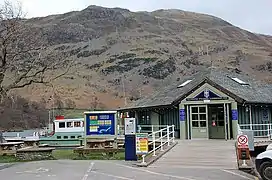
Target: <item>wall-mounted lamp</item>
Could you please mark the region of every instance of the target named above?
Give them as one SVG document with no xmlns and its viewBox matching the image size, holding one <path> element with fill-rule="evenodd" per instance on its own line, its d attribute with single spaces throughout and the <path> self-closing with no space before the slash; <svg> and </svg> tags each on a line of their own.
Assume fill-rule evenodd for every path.
<svg viewBox="0 0 272 180">
<path fill-rule="evenodd" d="M 246 112 L 250 111 L 249 110 L 249 107 L 247 105 L 246 107 Z"/>
</svg>

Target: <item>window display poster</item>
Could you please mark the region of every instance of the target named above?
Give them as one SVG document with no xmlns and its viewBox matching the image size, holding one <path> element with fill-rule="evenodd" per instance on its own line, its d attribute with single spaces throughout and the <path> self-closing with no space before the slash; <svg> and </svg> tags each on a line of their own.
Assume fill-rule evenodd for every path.
<svg viewBox="0 0 272 180">
<path fill-rule="evenodd" d="M 86 135 L 115 135 L 115 114 L 113 113 L 102 113 L 96 114 L 85 114 L 86 118 Z"/>
</svg>

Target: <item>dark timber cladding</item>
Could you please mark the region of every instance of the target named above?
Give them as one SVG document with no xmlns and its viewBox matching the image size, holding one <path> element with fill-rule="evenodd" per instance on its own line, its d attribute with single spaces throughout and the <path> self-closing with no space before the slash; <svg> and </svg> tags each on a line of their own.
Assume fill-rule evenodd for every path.
<svg viewBox="0 0 272 180">
<path fill-rule="evenodd" d="M 208 68 L 200 71 L 192 76 L 187 76 L 182 79 L 182 84 L 178 84 L 166 87 L 160 91 L 150 96 L 137 101 L 129 107 L 119 109 L 119 112 L 130 112 L 136 117 L 138 125 L 170 125 L 174 124 L 176 128 L 176 137 L 183 139 L 197 139 L 201 138 L 214 139 L 229 139 L 236 138 L 238 126 L 242 129 L 260 130 L 262 131 L 255 131 L 255 136 L 268 136 L 267 127 L 271 123 L 272 111 L 272 84 L 265 84 L 255 80 L 251 77 L 233 72 L 229 72 L 214 68 Z"/>
</svg>

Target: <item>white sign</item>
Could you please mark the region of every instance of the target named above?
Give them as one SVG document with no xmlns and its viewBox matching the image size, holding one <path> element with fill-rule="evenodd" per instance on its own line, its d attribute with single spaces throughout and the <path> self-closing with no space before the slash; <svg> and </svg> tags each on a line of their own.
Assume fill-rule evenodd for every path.
<svg viewBox="0 0 272 180">
<path fill-rule="evenodd" d="M 136 132 L 136 119 L 134 118 L 125 118 L 125 135 L 129 135 L 137 133 Z"/>
<path fill-rule="evenodd" d="M 241 147 L 239 148 L 243 147 L 241 148 L 247 148 L 248 146 L 248 136 L 246 135 L 238 135 L 237 140 L 238 148 Z"/>
</svg>

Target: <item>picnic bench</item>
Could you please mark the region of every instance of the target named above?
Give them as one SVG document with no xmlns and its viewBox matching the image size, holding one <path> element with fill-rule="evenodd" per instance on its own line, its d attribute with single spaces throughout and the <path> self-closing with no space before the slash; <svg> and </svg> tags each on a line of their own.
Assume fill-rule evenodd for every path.
<svg viewBox="0 0 272 180">
<path fill-rule="evenodd" d="M 38 147 L 39 145 L 39 140 L 37 139 L 24 139 L 24 146 L 27 147 Z"/>
<path fill-rule="evenodd" d="M 114 139 L 87 139 L 86 144 L 86 148 L 101 148 L 99 149 L 106 148 L 113 148 L 113 145 L 115 141 Z"/>
<path fill-rule="evenodd" d="M 17 150 L 23 147 L 24 142 L 7 142 L 5 143 L 0 143 L 0 155 L 15 155 Z"/>
</svg>

